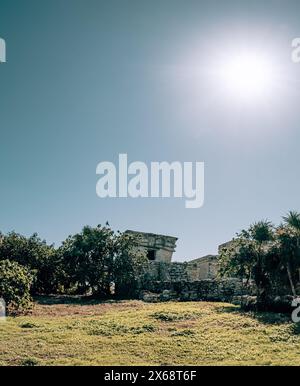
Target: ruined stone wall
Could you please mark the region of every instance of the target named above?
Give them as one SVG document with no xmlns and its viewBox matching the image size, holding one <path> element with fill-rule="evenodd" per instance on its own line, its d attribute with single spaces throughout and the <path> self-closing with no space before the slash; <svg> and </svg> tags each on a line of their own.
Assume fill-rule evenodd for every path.
<svg viewBox="0 0 300 386">
<path fill-rule="evenodd" d="M 173 251 L 165 249 L 157 249 L 155 256 L 155 260 L 158 262 L 171 262 L 172 257 L 173 253 Z"/>
<path fill-rule="evenodd" d="M 241 280 L 237 279 L 225 279 L 219 280 L 217 277 L 217 264 L 213 267 L 213 273 L 208 270 L 212 270 L 211 262 L 217 263 L 215 259 L 210 258 L 205 260 L 182 263 L 177 262 L 171 263 L 167 263 L 153 262 L 149 263 L 142 278 L 138 297 L 146 301 L 157 301 L 180 300 L 184 301 L 193 300 L 227 301 L 231 302 L 236 298 L 249 294 L 249 289 L 244 286 Z"/>
<path fill-rule="evenodd" d="M 148 280 L 153 281 L 161 281 L 180 282 L 184 281 L 189 282 L 197 281 L 207 279 L 213 279 L 217 277 L 218 267 L 216 262 L 209 261 L 203 260 L 205 261 L 199 261 L 182 263 L 178 262 L 169 263 L 163 262 L 150 262 L 147 268 L 147 272 Z"/>
<path fill-rule="evenodd" d="M 245 287 L 241 281 L 237 279 L 229 279 L 225 280 L 203 280 L 191 282 L 149 282 L 146 289 L 145 287 L 140 293 L 140 298 L 145 301 L 168 301 L 172 300 L 183 301 L 213 301 L 232 302 L 245 295 L 249 295 L 249 289 Z"/>
<path fill-rule="evenodd" d="M 175 263 L 155 262 L 150 262 L 147 268 L 146 272 L 147 280 L 152 282 L 167 281 L 174 282 L 185 281 L 189 281 L 187 270 L 187 263 L 179 263 L 173 262 Z"/>
<path fill-rule="evenodd" d="M 190 262 L 188 262 L 188 269 L 190 274 L 190 278 L 194 281 L 196 280 L 213 279 L 217 277 L 219 269 L 218 261 L 216 256 L 208 256 L 203 258 L 194 260 Z"/>
<path fill-rule="evenodd" d="M 154 253 L 154 257 L 155 261 L 160 262 L 171 262 L 173 253 L 174 253 L 176 246 L 176 241 L 179 240 L 175 237 L 150 233 L 139 232 L 135 231 L 128 230 L 124 232 L 135 236 L 138 238 L 139 250 L 146 253 L 150 251 Z"/>
</svg>

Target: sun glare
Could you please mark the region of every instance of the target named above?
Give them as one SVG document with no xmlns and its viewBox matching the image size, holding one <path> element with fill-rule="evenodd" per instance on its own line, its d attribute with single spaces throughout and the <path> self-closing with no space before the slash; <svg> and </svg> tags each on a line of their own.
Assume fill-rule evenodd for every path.
<svg viewBox="0 0 300 386">
<path fill-rule="evenodd" d="M 223 86 L 225 87 L 227 92 L 231 93 L 238 98 L 259 98 L 267 95 L 272 85 L 272 64 L 264 57 L 257 55 L 239 55 L 229 60 L 224 65 L 221 73 Z"/>
</svg>

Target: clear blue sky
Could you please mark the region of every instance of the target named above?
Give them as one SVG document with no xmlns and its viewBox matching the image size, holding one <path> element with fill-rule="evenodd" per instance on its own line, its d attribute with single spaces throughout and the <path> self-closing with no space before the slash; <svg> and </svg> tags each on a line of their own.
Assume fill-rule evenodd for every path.
<svg viewBox="0 0 300 386">
<path fill-rule="evenodd" d="M 41 237 L 58 245 L 67 235 L 79 231 L 84 224 L 97 225 L 108 220 L 114 229 L 131 229 L 173 235 L 179 238 L 175 259 L 184 260 L 216 252 L 218 244 L 232 238 L 235 233 L 252 222 L 264 218 L 277 222 L 290 209 L 300 210 L 299 146 L 300 134 L 300 66 L 291 62 L 291 40 L 300 36 L 300 1 L 278 1 L 122 0 L 0 0 L 0 36 L 7 42 L 7 63 L 0 65 L 0 162 L 1 174 L 0 227 L 3 232 L 14 230 L 27 235 L 38 232 Z M 206 165 L 206 191 L 204 208 L 191 210 L 185 209 L 184 201 L 172 199 L 120 199 L 102 200 L 96 197 L 96 165 L 101 161 L 116 161 L 119 153 L 127 153 L 130 161 L 204 161 Z M 250 101 L 230 100 L 216 79 L 212 69 L 223 66 L 221 56 L 242 48 L 266 53 L 277 72 L 267 97 Z"/>
</svg>

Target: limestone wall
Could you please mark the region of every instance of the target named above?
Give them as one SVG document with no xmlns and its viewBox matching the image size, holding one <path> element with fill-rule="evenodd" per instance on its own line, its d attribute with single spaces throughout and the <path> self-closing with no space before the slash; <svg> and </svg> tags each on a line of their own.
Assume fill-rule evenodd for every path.
<svg viewBox="0 0 300 386">
<path fill-rule="evenodd" d="M 217 256 L 210 255 L 205 257 L 204 257 L 188 262 L 188 268 L 190 275 L 190 277 L 193 281 L 196 280 L 212 279 L 216 278 L 218 273 L 219 267 L 217 260 Z"/>
<path fill-rule="evenodd" d="M 165 249 L 157 249 L 155 256 L 155 260 L 158 262 L 171 262 L 172 257 L 173 253 L 173 251 Z"/>
<path fill-rule="evenodd" d="M 148 276 L 148 280 L 153 281 L 161 281 L 180 282 L 184 281 L 189 282 L 197 281 L 207 279 L 213 279 L 217 277 L 218 267 L 216 260 L 202 259 L 194 261 L 185 263 L 175 262 L 171 263 L 163 262 L 150 262 L 148 268 L 147 266 L 146 275 Z"/>
<path fill-rule="evenodd" d="M 145 301 L 167 301 L 171 300 L 188 301 L 212 301 L 233 302 L 240 297 L 249 294 L 249 290 L 245 287 L 243 285 L 241 281 L 237 279 L 229 279 L 225 280 L 203 280 L 191 282 L 149 282 L 147 287 L 140 291 L 140 298 Z"/>
<path fill-rule="evenodd" d="M 139 232 L 130 230 L 128 230 L 124 232 L 135 236 L 138 238 L 139 250 L 140 250 L 146 253 L 150 251 L 154 253 L 154 257 L 155 261 L 160 262 L 171 262 L 173 253 L 174 253 L 176 247 L 176 243 L 178 239 L 175 237 L 150 233 Z"/>
<path fill-rule="evenodd" d="M 172 263 L 155 262 L 149 262 L 142 276 L 138 293 L 138 297 L 146 301 L 156 301 L 179 300 L 185 301 L 190 300 L 196 301 L 199 300 L 222 301 L 233 302 L 237 297 L 241 297 L 250 293 L 249 289 L 244 286 L 241 280 L 237 279 L 218 279 L 217 275 L 218 269 L 217 259 L 213 256 L 207 256 L 206 258 L 198 259 L 191 262 L 183 263 L 176 262 Z"/>
</svg>

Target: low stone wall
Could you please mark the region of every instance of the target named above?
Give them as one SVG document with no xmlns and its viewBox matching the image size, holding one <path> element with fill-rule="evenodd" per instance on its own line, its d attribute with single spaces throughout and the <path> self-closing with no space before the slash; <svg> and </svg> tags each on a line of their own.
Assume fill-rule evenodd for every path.
<svg viewBox="0 0 300 386">
<path fill-rule="evenodd" d="M 166 263 L 162 262 L 150 262 L 146 269 L 146 277 L 148 281 L 160 282 L 190 282 L 199 281 L 205 279 L 214 279 L 217 275 L 217 269 L 215 268 L 215 264 L 207 260 L 200 261 L 188 262 L 183 263 L 177 262 Z"/>
<path fill-rule="evenodd" d="M 186 281 L 175 282 L 169 281 L 149 281 L 140 292 L 140 298 L 145 301 L 167 301 L 171 300 L 188 301 L 215 301 L 232 302 L 239 297 L 249 294 L 249 289 L 245 287 L 241 281 L 237 279 L 228 279 L 226 280 L 203 280 L 190 282 Z"/>
<path fill-rule="evenodd" d="M 170 282 L 189 281 L 189 276 L 187 271 L 188 267 L 188 263 L 176 263 L 178 262 L 170 263 L 155 262 L 151 262 L 147 267 L 146 274 L 148 282 Z"/>
</svg>

